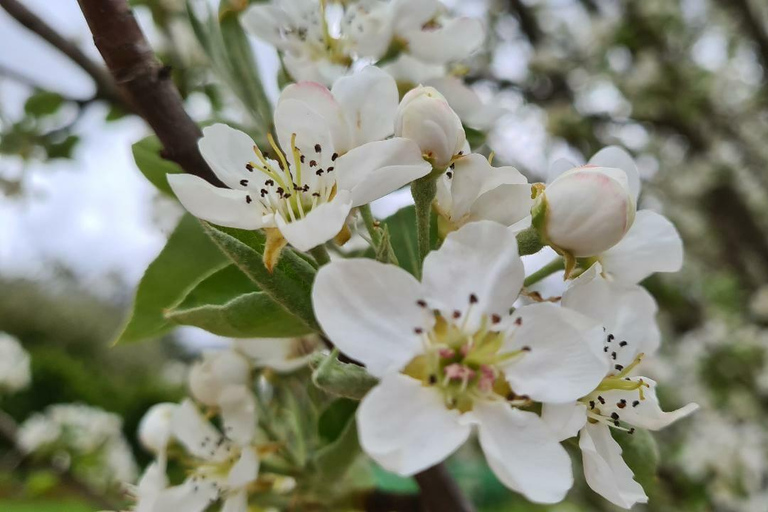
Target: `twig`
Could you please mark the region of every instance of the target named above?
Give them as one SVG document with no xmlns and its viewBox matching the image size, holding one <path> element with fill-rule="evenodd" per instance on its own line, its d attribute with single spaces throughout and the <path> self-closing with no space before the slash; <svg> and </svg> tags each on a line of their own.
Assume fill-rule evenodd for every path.
<svg viewBox="0 0 768 512">
<path fill-rule="evenodd" d="M 52 465 L 47 465 L 46 468 L 55 472 L 63 483 L 75 490 L 88 501 L 102 509 L 107 510 L 116 510 L 118 507 L 110 500 L 104 496 L 97 493 L 92 490 L 86 485 L 77 479 L 70 473 Z M 17 438 L 18 427 L 14 419 L 4 411 L 0 410 L 0 438 L 4 438 L 11 445 L 13 449 L 23 456 L 24 450 L 19 446 Z"/>
<path fill-rule="evenodd" d="M 414 476 L 420 488 L 423 501 L 426 505 L 429 512 L 475 512 L 474 507 L 461 491 L 453 478 L 448 472 L 444 463 L 441 463 Z"/>
<path fill-rule="evenodd" d="M 101 66 L 91 60 L 74 44 L 65 38 L 35 14 L 28 9 L 17 0 L 0 0 L 0 6 L 12 17 L 28 29 L 42 38 L 70 59 L 88 74 L 95 82 L 97 91 L 96 95 L 100 98 L 122 106 L 130 110 L 108 72 Z"/>
<path fill-rule="evenodd" d="M 126 0 L 77 0 L 92 33 L 96 46 L 104 59 L 110 72 L 137 111 L 149 124 L 163 144 L 163 157 L 178 163 L 186 172 L 196 175 L 218 186 L 224 186 L 213 173 L 198 151 L 197 142 L 201 135 L 200 129 L 185 111 L 179 91 L 170 79 L 170 70 L 159 63 L 140 28 Z"/>
</svg>

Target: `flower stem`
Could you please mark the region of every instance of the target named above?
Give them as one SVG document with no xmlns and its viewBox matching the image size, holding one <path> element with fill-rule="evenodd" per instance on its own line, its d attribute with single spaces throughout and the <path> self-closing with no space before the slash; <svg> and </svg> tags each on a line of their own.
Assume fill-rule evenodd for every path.
<svg viewBox="0 0 768 512">
<path fill-rule="evenodd" d="M 370 205 L 367 204 L 360 207 L 359 209 L 367 230 L 370 236 L 373 243 L 374 249 L 377 250 L 381 242 L 381 234 L 380 230 L 376 227 L 374 218 L 371 211 Z"/>
<path fill-rule="evenodd" d="M 431 249 L 430 226 L 430 221 L 431 207 L 437 191 L 436 182 L 435 178 L 430 175 L 412 182 L 411 189 L 415 205 L 417 236 L 419 255 L 420 269 L 426 256 Z"/>
<path fill-rule="evenodd" d="M 564 269 L 564 262 L 562 258 L 559 257 L 554 260 L 526 278 L 524 282 L 524 286 L 528 287 L 540 281 L 556 272 Z"/>
<path fill-rule="evenodd" d="M 325 246 L 324 245 L 320 245 L 313 248 L 309 251 L 316 261 L 320 267 L 330 262 L 330 256 Z"/>
<path fill-rule="evenodd" d="M 447 470 L 444 463 L 441 463 L 415 475 L 415 479 L 420 488 L 422 500 L 429 510 L 445 512 L 475 512 L 475 508 L 463 493 Z"/>
</svg>

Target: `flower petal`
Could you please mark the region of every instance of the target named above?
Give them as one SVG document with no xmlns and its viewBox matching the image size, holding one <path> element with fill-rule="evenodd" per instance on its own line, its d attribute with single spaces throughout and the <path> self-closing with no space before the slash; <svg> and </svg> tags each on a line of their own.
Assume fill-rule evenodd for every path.
<svg viewBox="0 0 768 512">
<path fill-rule="evenodd" d="M 530 396 L 533 400 L 548 403 L 565 403 L 577 400 L 594 390 L 605 376 L 608 369 L 608 362 L 603 351 L 604 332 L 599 323 L 574 311 L 546 302 L 522 307 L 515 311 L 514 316 L 519 325 L 510 337 L 506 340 L 502 350 L 513 351 L 526 347 L 531 349 L 505 364 L 505 373 L 508 381 L 515 393 Z"/>
<path fill-rule="evenodd" d="M 683 259 L 683 246 L 681 238 L 673 224 L 664 216 L 649 210 L 641 210 L 636 213 L 634 222 L 622 240 L 616 245 L 602 254 L 600 260 L 605 271 L 611 274 L 616 280 L 632 283 L 637 283 L 656 272 L 676 272 L 682 267 Z"/>
<path fill-rule="evenodd" d="M 556 160 L 551 164 L 547 173 L 547 184 L 551 183 L 557 178 L 561 175 L 568 171 L 577 167 L 574 163 L 564 158 L 559 158 L 561 159 Z"/>
<path fill-rule="evenodd" d="M 221 453 L 211 454 L 211 448 L 219 446 L 219 441 L 222 437 L 212 424 L 205 419 L 192 401 L 187 399 L 175 410 L 172 420 L 172 433 L 184 446 L 189 453 L 204 460 L 215 460 L 222 454 L 226 457 L 226 450 L 217 450 Z"/>
<path fill-rule="evenodd" d="M 541 417 L 542 421 L 549 427 L 559 441 L 575 437 L 587 422 L 587 413 L 586 406 L 580 402 L 572 402 L 563 404 L 543 404 L 542 408 Z"/>
<path fill-rule="evenodd" d="M 408 51 L 417 58 L 428 63 L 442 64 L 463 59 L 467 57 L 483 45 L 485 38 L 485 31 L 483 25 L 479 20 L 471 18 L 456 18 L 448 21 L 442 26 L 438 28 L 408 31 L 404 36 L 408 42 Z"/>
<path fill-rule="evenodd" d="M 206 510 L 212 501 L 216 499 L 219 492 L 213 482 L 194 482 L 188 478 L 183 484 L 169 488 L 161 492 L 154 503 L 152 508 L 147 510 L 153 512 L 177 511 L 192 512 L 202 512 Z"/>
<path fill-rule="evenodd" d="M 246 486 L 257 478 L 260 464 L 259 458 L 255 448 L 249 446 L 242 449 L 239 459 L 231 468 L 227 477 L 227 485 L 232 489 L 238 489 Z"/>
<path fill-rule="evenodd" d="M 370 373 L 379 377 L 388 372 L 400 370 L 414 357 L 422 351 L 421 336 L 414 331 L 418 328 L 427 331 L 434 324 L 434 317 L 418 305 L 417 301 L 424 299 L 421 285 L 409 274 L 400 268 L 365 259 L 350 259 L 341 261 L 335 261 L 321 268 L 316 277 L 312 293 L 313 305 L 318 321 L 327 335 L 342 352 L 366 365 Z"/>
<path fill-rule="evenodd" d="M 618 390 L 601 391 L 600 394 L 606 403 L 599 406 L 601 416 L 610 417 L 615 412 L 619 420 L 639 428 L 651 430 L 659 430 L 693 413 L 700 407 L 696 403 L 690 403 L 676 411 L 664 412 L 661 408 L 656 393 L 656 382 L 646 377 L 633 377 L 625 380 L 638 383 L 642 382 L 644 385 L 637 390 L 632 391 Z"/>
<path fill-rule="evenodd" d="M 588 424 L 581 432 L 579 443 L 582 453 L 584 472 L 587 483 L 593 490 L 615 505 L 628 509 L 637 503 L 648 503 L 648 498 L 640 485 L 633 479 L 634 474 L 621 457 L 622 449 L 612 437 L 608 426 L 599 424 Z"/>
<path fill-rule="evenodd" d="M 219 188 L 196 176 L 187 174 L 169 174 L 167 178 L 170 185 L 180 202 L 192 215 L 217 225 L 250 230 L 268 227 L 272 222 L 272 215 L 266 213 L 260 203 L 255 200 L 248 204 L 249 191 Z"/>
<path fill-rule="evenodd" d="M 230 493 L 224 501 L 221 512 L 248 512 L 248 494 L 247 490 L 243 489 L 234 493 Z"/>
<path fill-rule="evenodd" d="M 374 66 L 368 66 L 361 71 L 351 76 L 339 78 L 334 84 L 331 91 L 346 116 L 347 123 L 351 130 L 352 148 L 370 142 L 383 140 L 394 133 L 395 118 L 399 100 L 399 93 L 394 79 L 384 71 Z"/>
<path fill-rule="evenodd" d="M 222 392 L 219 397 L 219 405 L 224 428 L 228 438 L 241 445 L 245 445 L 251 443 L 254 438 L 257 418 L 256 413 L 256 405 L 254 397 L 248 386 L 227 386 Z"/>
<path fill-rule="evenodd" d="M 637 285 L 621 283 L 605 279 L 601 274 L 601 267 L 599 263 L 591 267 L 572 282 L 563 295 L 561 304 L 565 307 L 581 313 L 600 322 L 605 328 L 606 336 L 612 335 L 611 340 L 606 342 L 612 365 L 628 366 L 640 352 L 649 355 L 655 353 L 661 343 L 661 335 L 656 319 L 658 308 L 654 299 L 645 289 Z"/>
<path fill-rule="evenodd" d="M 337 184 L 340 190 L 351 191 L 354 207 L 372 202 L 431 172 L 431 166 L 423 159 L 418 145 L 411 140 L 403 138 L 395 138 L 387 140 L 368 143 L 351 150 L 336 161 Z"/>
<path fill-rule="evenodd" d="M 469 218 L 479 220 L 491 220 L 511 227 L 530 218 L 530 212 L 533 202 L 531 195 L 531 185 L 527 184 L 509 184 L 501 185 L 481 195 L 472 206 Z"/>
<path fill-rule="evenodd" d="M 538 503 L 555 503 L 562 500 L 573 483 L 571 460 L 566 452 L 539 417 L 534 413 L 513 408 L 502 402 L 476 403 L 473 411 L 479 423 L 479 440 L 489 465 L 499 479 L 509 488 L 524 495 L 529 500 Z"/>
<path fill-rule="evenodd" d="M 524 279 L 524 267 L 518 254 L 516 236 L 500 224 L 488 221 L 482 221 L 469 224 L 449 234 L 439 250 L 431 252 L 425 260 L 422 280 L 427 294 L 428 301 L 432 300 L 436 304 L 429 306 L 441 308 L 446 318 L 450 318 L 454 311 L 462 312 L 467 333 L 479 328 L 483 315 L 498 315 L 505 318 L 517 298 Z"/>
<path fill-rule="evenodd" d="M 350 136 L 348 124 L 342 108 L 328 89 L 321 84 L 314 82 L 300 82 L 286 87 L 281 94 L 274 115 L 275 126 L 281 146 L 285 151 L 289 151 L 292 133 L 297 133 L 296 144 L 305 155 L 312 155 L 316 144 L 320 145 L 329 156 L 334 152 L 342 153 L 350 149 Z"/>
<path fill-rule="evenodd" d="M 352 201 L 350 193 L 341 189 L 330 202 L 322 204 L 311 211 L 303 218 L 292 222 L 286 222 L 280 214 L 275 217 L 276 224 L 281 233 L 291 246 L 300 251 L 305 251 L 322 244 L 335 237 L 342 229 L 352 206 Z"/>
<path fill-rule="evenodd" d="M 458 77 L 452 76 L 442 76 L 421 82 L 425 85 L 433 87 L 443 94 L 453 110 L 457 113 L 465 125 L 478 130 L 485 131 L 491 128 L 497 120 L 509 112 L 506 108 L 496 105 L 484 104 L 478 95 Z"/>
<path fill-rule="evenodd" d="M 409 476 L 426 469 L 444 460 L 466 441 L 471 431 L 471 426 L 460 421 L 461 415 L 458 411 L 447 409 L 439 392 L 432 388 L 422 386 L 420 381 L 401 374 L 394 374 L 385 377 L 361 402 L 357 415 L 357 420 L 361 445 L 364 451 L 386 469 L 403 476 Z"/>
<path fill-rule="evenodd" d="M 270 338 L 248 339 L 233 339 L 236 348 L 251 359 L 255 368 L 261 368 L 268 367 L 280 373 L 286 373 L 294 371 L 306 365 L 312 357 L 315 350 L 321 347 L 322 342 L 315 334 L 300 338 Z"/>
<path fill-rule="evenodd" d="M 233 189 L 241 189 L 239 182 L 244 178 L 252 178 L 246 168 L 247 164 L 257 158 L 253 148 L 255 143 L 248 135 L 225 124 L 218 123 L 203 128 L 203 137 L 197 142 L 201 154 L 218 178 L 229 187 Z"/>
<path fill-rule="evenodd" d="M 393 0 L 390 5 L 391 10 L 396 32 L 400 34 L 413 29 L 419 29 L 436 15 L 442 4 L 437 0 Z"/>
<path fill-rule="evenodd" d="M 637 166 L 633 158 L 623 149 L 617 146 L 610 146 L 602 149 L 589 160 L 589 164 L 601 167 L 622 169 L 626 173 L 629 188 L 636 203 L 639 195 L 641 185 Z"/>
</svg>

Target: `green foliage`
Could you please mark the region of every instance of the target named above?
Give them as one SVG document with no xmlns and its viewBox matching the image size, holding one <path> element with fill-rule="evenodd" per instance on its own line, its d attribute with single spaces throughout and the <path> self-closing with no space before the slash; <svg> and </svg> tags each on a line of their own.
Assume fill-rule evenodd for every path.
<svg viewBox="0 0 768 512">
<path fill-rule="evenodd" d="M 659 462 L 659 450 L 655 439 L 649 431 L 637 429 L 632 435 L 621 431 L 612 431 L 613 436 L 622 449 L 622 457 L 635 474 L 635 478 L 642 486 L 651 499 L 657 490 L 657 470 Z"/>
<path fill-rule="evenodd" d="M 372 376 L 363 368 L 357 365 L 339 362 L 334 353 L 329 356 L 319 354 L 312 360 L 311 365 L 314 369 L 312 379 L 315 385 L 329 394 L 354 400 L 360 400 L 378 383 L 378 379 Z"/>
<path fill-rule="evenodd" d="M 221 336 L 250 338 L 265 337 L 288 337 L 299 336 L 312 332 L 307 326 L 264 293 L 234 264 L 221 269 L 200 282 L 184 299 L 181 303 L 165 314 L 167 318 L 179 324 L 196 326 Z"/>
<path fill-rule="evenodd" d="M 400 266 L 413 275 L 418 275 L 420 267 L 416 227 L 415 206 L 409 206 L 400 210 L 382 221 L 382 228 L 388 232 L 393 251 Z M 431 220 L 430 239 L 432 248 L 438 244 L 437 216 L 432 215 Z"/>
<path fill-rule="evenodd" d="M 226 265 L 226 259 L 206 235 L 199 221 L 187 213 L 182 219 L 158 257 L 150 264 L 140 282 L 129 319 L 115 343 L 127 343 L 140 341 L 160 336 L 172 329 L 176 325 L 165 317 L 165 312 L 180 303 L 185 296 L 203 279 Z"/>
<path fill-rule="evenodd" d="M 320 330 L 315 318 L 311 300 L 311 288 L 316 270 L 307 260 L 298 256 L 290 249 L 283 249 L 279 262 L 271 272 L 264 266 L 263 257 L 265 249 L 266 237 L 261 231 L 248 231 L 230 228 L 218 227 L 205 223 L 206 229 L 219 248 L 264 292 L 276 302 L 292 313 L 311 329 Z"/>
<path fill-rule="evenodd" d="M 26 101 L 24 105 L 24 111 L 29 115 L 35 117 L 41 117 L 53 115 L 59 110 L 64 103 L 64 99 L 60 94 L 50 91 L 40 90 L 31 95 Z"/>
<path fill-rule="evenodd" d="M 184 173 L 183 171 L 177 164 L 165 159 L 161 155 L 162 145 L 157 137 L 153 135 L 145 138 L 135 143 L 132 147 L 132 151 L 136 165 L 145 177 L 160 191 L 170 196 L 175 197 L 167 179 L 168 174 Z"/>
</svg>

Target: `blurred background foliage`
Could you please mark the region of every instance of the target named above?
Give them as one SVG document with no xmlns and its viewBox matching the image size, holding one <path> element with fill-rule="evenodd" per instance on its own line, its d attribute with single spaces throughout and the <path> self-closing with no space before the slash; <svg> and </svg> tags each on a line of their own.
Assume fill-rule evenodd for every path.
<svg viewBox="0 0 768 512">
<path fill-rule="evenodd" d="M 463 12 L 487 17 L 489 47 L 460 70 L 483 97 L 511 110 L 487 136 L 486 151 L 495 151 L 497 162 L 513 163 L 532 179 L 544 177 L 547 160 L 564 155 L 582 160 L 608 144 L 625 145 L 635 156 L 645 181 L 641 205 L 662 210 L 678 226 L 686 245 L 686 265 L 680 274 L 655 276 L 644 283 L 660 303 L 666 346 L 650 371 L 664 382 L 662 398 L 668 408 L 695 400 L 705 409 L 691 419 L 657 435 L 660 464 L 655 474 L 638 474 L 651 498 L 651 511 L 763 511 L 768 510 L 768 177 L 768 3 L 758 0 L 481 0 L 452 3 Z M 93 294 L 61 261 L 48 261 L 53 276 L 38 280 L 0 275 L 0 329 L 20 338 L 33 357 L 33 383 L 27 390 L 2 399 L 2 409 L 19 422 L 50 404 L 82 402 L 120 415 L 140 466 L 149 458 L 134 442 L 137 423 L 151 403 L 176 400 L 183 394 L 184 364 L 192 357 L 173 332 L 154 343 L 110 347 L 126 313 L 132 290 L 115 275 L 109 299 Z M 229 63 L 212 70 L 205 50 L 195 39 L 183 1 L 134 0 L 159 55 L 197 119 L 207 122 L 221 118 L 241 124 L 257 137 L 263 134 L 265 113 L 249 106 L 247 94 L 264 93 L 224 87 L 238 67 Z M 97 88 L 92 98 L 74 99 L 40 87 L 19 69 L 0 68 L 0 79 L 26 84 L 30 90 L 20 117 L 11 118 L 0 111 L 0 153 L 25 162 L 75 158 L 81 140 L 77 123 L 92 105 L 106 105 L 103 123 L 112 123 L 131 114 L 124 104 Z M 38 498 L 56 498 L 50 510 L 90 510 L 88 493 L 50 471 L 28 466 L 22 472 L 0 451 L 0 470 L 9 466 L 0 479 L 0 510 L 46 512 Z M 470 447 L 455 456 L 450 467 L 484 511 L 609 511 L 611 506 L 578 482 L 566 504 L 542 508 L 517 499 L 496 482 Z M 23 174 L 10 177 L 0 173 L 0 193 L 9 201 L 27 194 Z M 383 490 L 413 491 L 412 483 L 378 471 L 374 479 Z M 654 452 L 636 450 L 639 458 Z"/>
</svg>

